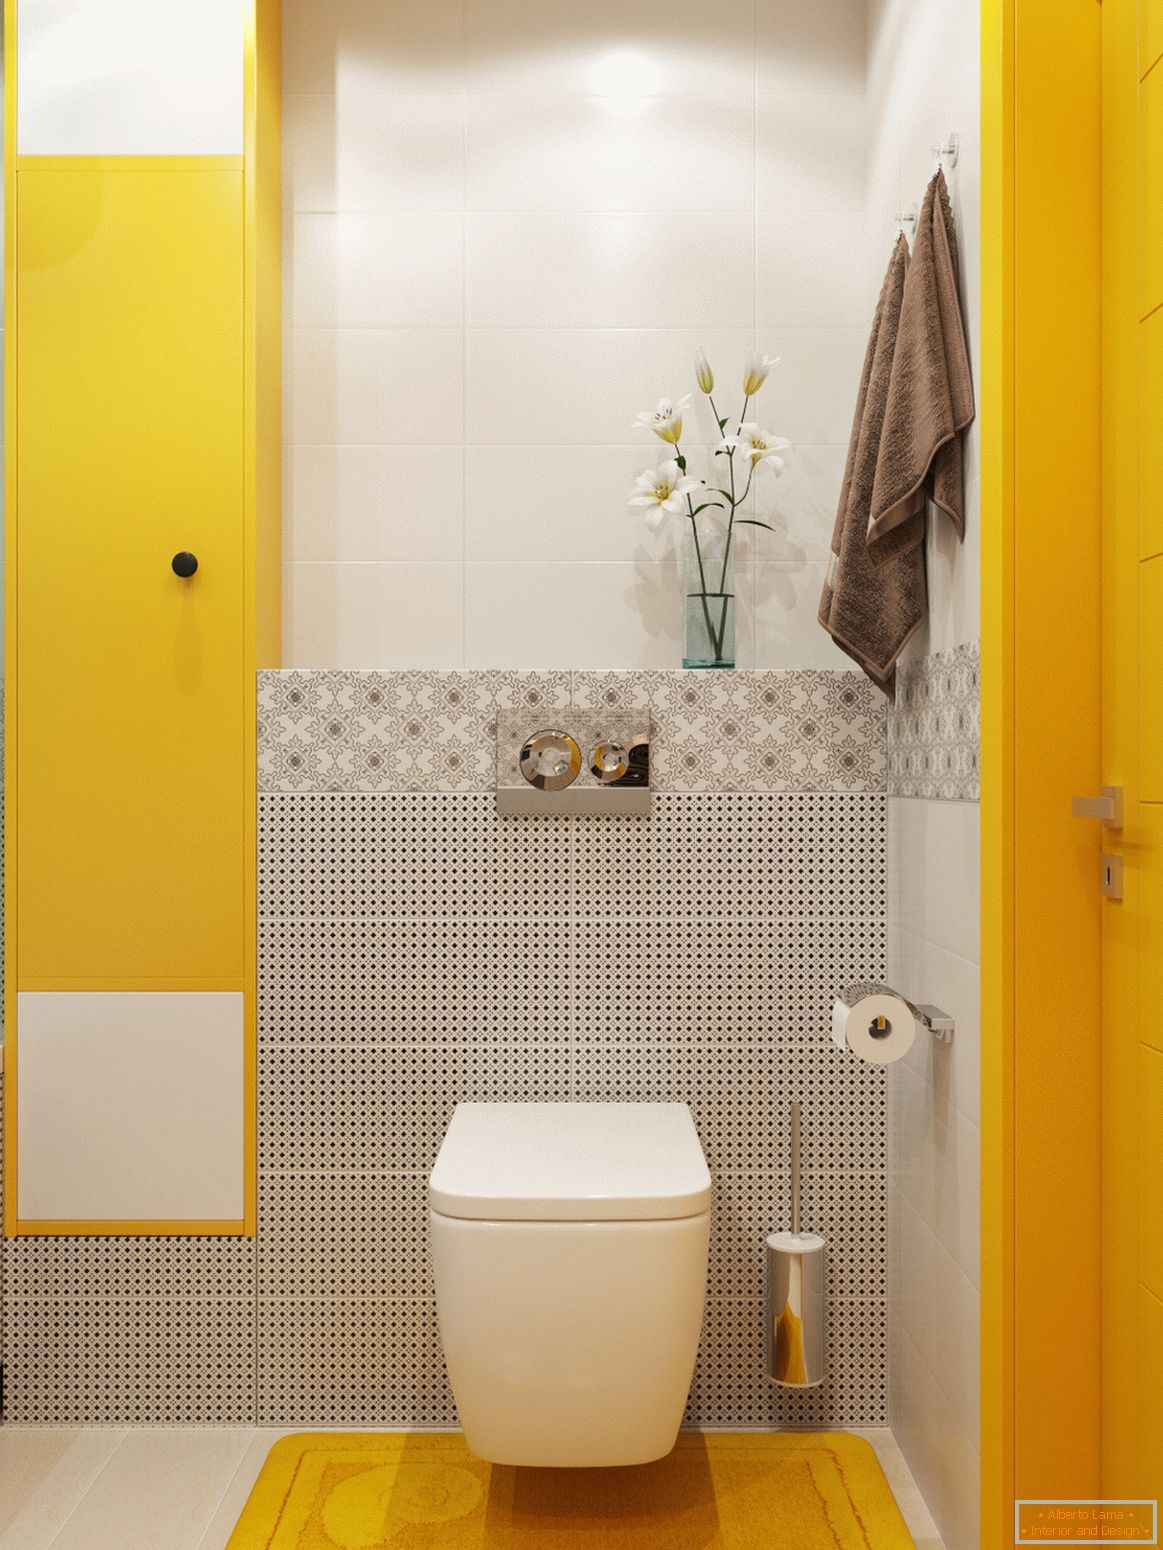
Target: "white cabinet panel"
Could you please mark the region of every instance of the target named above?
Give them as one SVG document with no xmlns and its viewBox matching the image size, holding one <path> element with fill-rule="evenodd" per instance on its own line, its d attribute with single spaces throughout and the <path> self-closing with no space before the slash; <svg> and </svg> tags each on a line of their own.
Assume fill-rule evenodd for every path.
<svg viewBox="0 0 1163 1550">
<path fill-rule="evenodd" d="M 18 1212 L 23 1221 L 241 1220 L 243 1212 L 244 1102 L 244 1002 L 242 993 L 224 992 L 21 992 L 17 999 L 19 1050 L 18 1128 Z"/>
<path fill-rule="evenodd" d="M 244 0 L 19 0 L 17 11 L 17 149 L 19 154 L 243 154 Z"/>
</svg>

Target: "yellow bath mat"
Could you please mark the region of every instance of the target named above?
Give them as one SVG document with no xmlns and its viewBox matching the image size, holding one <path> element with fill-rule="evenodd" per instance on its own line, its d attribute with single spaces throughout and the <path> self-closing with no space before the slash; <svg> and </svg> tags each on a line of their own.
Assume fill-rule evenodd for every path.
<svg viewBox="0 0 1163 1550">
<path fill-rule="evenodd" d="M 913 1544 L 870 1444 L 842 1433 L 682 1434 L 672 1455 L 652 1465 L 602 1470 L 526 1469 L 488 1465 L 470 1453 L 458 1433 L 350 1434 L 308 1432 L 275 1443 L 226 1550 L 913 1550 Z"/>
</svg>

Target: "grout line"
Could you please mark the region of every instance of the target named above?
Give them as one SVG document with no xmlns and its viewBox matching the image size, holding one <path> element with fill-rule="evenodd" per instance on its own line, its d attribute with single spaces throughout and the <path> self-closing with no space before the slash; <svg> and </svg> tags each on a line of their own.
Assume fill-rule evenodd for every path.
<svg viewBox="0 0 1163 1550">
<path fill-rule="evenodd" d="M 461 227 L 461 510 L 461 662 L 466 665 L 468 656 L 467 584 L 467 485 L 468 479 L 466 450 L 469 411 L 468 386 L 468 315 L 467 292 L 468 258 L 467 232 L 468 220 L 466 197 L 468 173 L 468 99 L 466 93 L 462 98 L 462 157 L 461 178 L 462 194 Z M 461 50 L 463 66 L 465 43 L 465 6 L 462 0 L 460 11 Z"/>
<path fill-rule="evenodd" d="M 235 1469 L 228 1477 L 203 1526 L 202 1531 L 196 1544 L 190 1550 L 202 1550 L 206 1534 L 240 1474 L 247 1459 L 252 1442 L 256 1440 L 258 1431 L 257 1416 L 257 1390 L 256 1392 L 255 1411 L 256 1419 L 248 1429 L 249 1434 Z M 232 1427 L 223 1430 L 236 1430 Z"/>
<path fill-rule="evenodd" d="M 120 1428 L 123 1434 L 117 1445 L 110 1453 L 98 1471 L 90 1480 L 74 1504 L 49 1543 L 45 1550 L 52 1550 L 52 1546 L 57 1544 L 68 1525 L 76 1515 L 82 1505 L 132 1435 L 132 1427 Z M 87 1424 L 82 1426 L 81 1430 L 97 1429 L 95 1422 L 91 1427 Z"/>
<path fill-rule="evenodd" d="M 605 323 L 567 324 L 546 324 L 470 325 L 462 329 L 447 325 L 387 325 L 365 324 L 325 325 L 296 325 L 293 333 L 306 335 L 375 334 L 505 334 L 509 335 L 606 334 L 686 336 L 704 326 L 696 320 L 686 324 L 673 323 L 666 325 L 625 325 Z M 857 338 L 863 338 L 861 327 L 849 324 L 823 325 L 782 325 L 782 335 L 817 337 L 823 335 L 845 334 Z M 707 332 L 749 336 L 754 343 L 756 325 L 752 323 L 710 327 Z"/>
</svg>

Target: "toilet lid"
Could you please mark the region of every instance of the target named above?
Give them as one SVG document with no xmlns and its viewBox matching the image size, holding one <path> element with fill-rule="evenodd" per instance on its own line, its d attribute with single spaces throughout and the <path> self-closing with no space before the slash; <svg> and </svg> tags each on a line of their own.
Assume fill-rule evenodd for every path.
<svg viewBox="0 0 1163 1550">
<path fill-rule="evenodd" d="M 709 1208 L 711 1180 L 689 1108 L 679 1103 L 464 1103 L 457 1105 L 429 1180 L 429 1203 L 438 1214 L 462 1218 L 526 1221 L 660 1220 L 694 1216 Z"/>
</svg>

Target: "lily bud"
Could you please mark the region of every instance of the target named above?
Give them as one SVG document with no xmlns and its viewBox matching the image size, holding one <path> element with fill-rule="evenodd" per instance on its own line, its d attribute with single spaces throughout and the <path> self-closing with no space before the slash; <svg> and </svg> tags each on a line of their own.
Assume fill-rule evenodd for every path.
<svg viewBox="0 0 1163 1550">
<path fill-rule="evenodd" d="M 743 381 L 743 391 L 747 398 L 755 396 L 766 382 L 771 367 L 777 363 L 777 358 L 771 358 L 757 351 L 752 357 L 745 370 Z"/>
<path fill-rule="evenodd" d="M 697 384 L 701 391 L 708 396 L 714 391 L 714 378 L 711 366 L 701 347 L 695 353 L 695 367 Z"/>
</svg>

